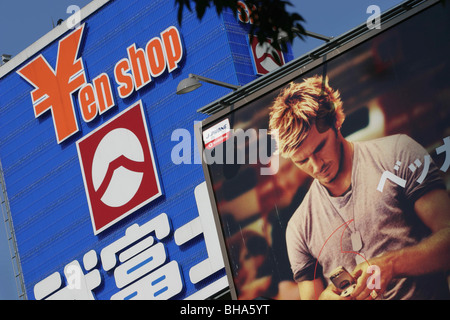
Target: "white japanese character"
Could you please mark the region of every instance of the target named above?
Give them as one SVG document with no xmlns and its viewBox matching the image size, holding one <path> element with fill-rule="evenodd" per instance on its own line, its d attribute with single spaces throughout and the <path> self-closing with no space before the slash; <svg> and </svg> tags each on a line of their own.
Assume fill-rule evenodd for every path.
<svg viewBox="0 0 450 320">
<path fill-rule="evenodd" d="M 445 152 L 445 160 L 441 168 L 440 169 L 441 171 L 446 172 L 448 169 L 450 165 L 450 157 L 447 155 L 449 155 L 450 147 L 450 136 L 443 139 L 444 143 L 445 144 L 441 146 L 436 149 L 436 153 L 439 154 Z"/>
</svg>

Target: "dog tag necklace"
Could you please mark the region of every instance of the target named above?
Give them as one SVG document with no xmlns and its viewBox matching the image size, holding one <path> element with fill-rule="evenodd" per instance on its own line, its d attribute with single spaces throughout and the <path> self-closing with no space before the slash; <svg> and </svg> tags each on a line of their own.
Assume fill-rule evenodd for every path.
<svg viewBox="0 0 450 320">
<path fill-rule="evenodd" d="M 350 237 L 352 246 L 352 250 L 358 253 L 362 249 L 363 245 L 361 236 L 360 232 L 356 229 L 355 213 L 356 201 L 357 200 L 356 195 L 356 190 L 352 176 L 357 174 L 357 172 L 354 172 L 353 164 L 354 156 L 354 152 L 355 152 L 353 143 L 351 143 L 351 149 L 352 153 L 351 158 L 351 162 L 352 172 L 350 186 L 348 192 L 352 191 L 351 199 L 348 200 L 352 202 L 352 216 L 353 214 L 352 220 L 354 225 L 354 229 L 353 231 L 349 224 L 347 225 L 351 233 Z M 339 211 L 335 208 L 337 212 L 341 219 L 345 222 Z M 357 255 L 356 259 L 358 263 L 358 261 L 362 259 L 363 260 L 361 256 Z"/>
<path fill-rule="evenodd" d="M 355 210 L 357 198 L 356 195 L 356 185 L 351 180 L 352 194 L 351 196 L 352 206 L 353 221 L 354 227 L 354 231 L 351 230 L 351 238 L 352 250 L 357 253 L 355 259 L 357 264 L 358 264 L 365 260 L 363 252 L 360 252 L 363 246 L 361 235 L 357 228 L 355 218 Z M 356 181 L 357 171 L 353 172 L 354 171 L 353 164 L 355 149 L 352 142 L 352 176 L 354 175 Z"/>
<path fill-rule="evenodd" d="M 360 233 L 355 229 L 356 230 L 351 233 L 351 239 L 352 247 L 353 251 L 359 252 L 362 248 L 362 241 Z"/>
</svg>

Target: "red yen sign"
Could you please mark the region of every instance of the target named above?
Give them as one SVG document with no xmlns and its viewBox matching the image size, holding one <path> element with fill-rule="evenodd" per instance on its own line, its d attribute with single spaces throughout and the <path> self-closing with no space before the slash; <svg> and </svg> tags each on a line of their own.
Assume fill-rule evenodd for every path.
<svg viewBox="0 0 450 320">
<path fill-rule="evenodd" d="M 162 194 L 142 105 L 140 101 L 133 106 L 127 109 L 112 119 L 84 137 L 77 142 L 77 149 L 93 226 L 94 234 L 99 233 L 160 196 Z"/>
</svg>

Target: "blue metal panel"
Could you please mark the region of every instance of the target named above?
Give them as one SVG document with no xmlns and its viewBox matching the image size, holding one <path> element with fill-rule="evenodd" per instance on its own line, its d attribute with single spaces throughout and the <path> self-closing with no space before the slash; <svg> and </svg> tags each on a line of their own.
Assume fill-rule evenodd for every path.
<svg viewBox="0 0 450 320">
<path fill-rule="evenodd" d="M 126 228 L 133 224 L 142 225 L 164 212 L 169 216 L 172 233 L 164 242 L 169 260 L 176 260 L 180 266 L 185 288 L 173 298 L 183 299 L 212 283 L 225 275 L 224 269 L 194 285 L 189 279 L 190 268 L 208 257 L 203 236 L 199 236 L 184 246 L 176 246 L 172 232 L 199 216 L 193 189 L 205 180 L 200 164 L 174 164 L 171 159 L 171 151 L 176 142 L 171 141 L 172 132 L 178 128 L 188 129 L 192 137 L 191 146 L 195 144 L 193 129 L 194 121 L 201 121 L 206 116 L 195 113 L 197 109 L 228 93 L 229 89 L 206 84 L 202 89 L 185 96 L 176 96 L 177 83 L 192 73 L 235 84 L 243 84 L 255 78 L 249 58 L 244 35 L 247 31 L 226 13 L 224 19 L 212 10 L 208 11 L 200 23 L 193 13 L 185 12 L 182 27 L 178 26 L 173 3 L 162 0 L 148 2 L 123 0 L 109 2 L 86 19 L 79 55 L 83 60 L 88 83 L 101 73 L 107 73 L 112 83 L 115 106 L 91 122 L 84 122 L 77 107 L 76 111 L 80 131 L 57 145 L 51 111 L 35 119 L 30 93 L 33 87 L 15 72 L 40 53 L 55 68 L 59 41 L 54 41 L 0 80 L 0 155 L 28 299 L 35 299 L 33 287 L 54 272 L 62 274 L 65 266 L 73 260 L 83 261 L 84 254 L 93 249 L 99 256 L 102 249 L 125 235 Z M 143 207 L 98 235 L 94 235 L 75 142 L 140 100 L 142 101 L 163 192 L 163 196 Z M 115 63 L 127 56 L 127 47 L 135 43 L 137 48 L 145 48 L 146 43 L 169 26 L 177 26 L 181 35 L 183 47 L 183 58 L 178 69 L 171 73 L 166 72 L 123 100 L 117 94 L 113 71 Z M 113 280 L 114 274 L 106 271 L 98 264 L 103 283 L 93 291 L 95 299 L 108 299 L 119 290 Z"/>
</svg>

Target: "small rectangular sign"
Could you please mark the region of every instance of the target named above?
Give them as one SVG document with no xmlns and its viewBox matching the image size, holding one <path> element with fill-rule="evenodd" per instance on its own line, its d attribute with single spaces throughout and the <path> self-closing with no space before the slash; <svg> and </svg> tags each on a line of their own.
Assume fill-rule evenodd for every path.
<svg viewBox="0 0 450 320">
<path fill-rule="evenodd" d="M 203 138 L 205 146 L 207 149 L 211 149 L 227 140 L 229 138 L 230 132 L 230 124 L 228 119 L 225 119 L 208 129 L 206 129 L 203 133 Z"/>
</svg>

